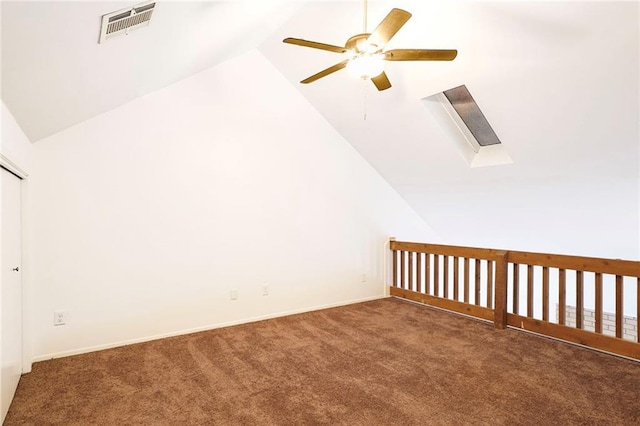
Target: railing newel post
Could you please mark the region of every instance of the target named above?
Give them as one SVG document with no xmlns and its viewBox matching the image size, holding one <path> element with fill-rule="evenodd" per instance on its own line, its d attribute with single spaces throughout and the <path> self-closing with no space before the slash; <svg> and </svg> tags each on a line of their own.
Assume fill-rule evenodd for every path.
<svg viewBox="0 0 640 426">
<path fill-rule="evenodd" d="M 398 265 L 397 252 L 392 246 L 396 239 L 395 237 L 390 237 L 389 240 L 389 247 L 391 251 L 392 257 L 392 286 L 394 287 L 398 287 Z"/>
<path fill-rule="evenodd" d="M 507 325 L 507 301 L 508 259 L 508 251 L 496 251 L 495 272 L 494 310 L 494 327 L 500 329 L 505 329 Z"/>
</svg>

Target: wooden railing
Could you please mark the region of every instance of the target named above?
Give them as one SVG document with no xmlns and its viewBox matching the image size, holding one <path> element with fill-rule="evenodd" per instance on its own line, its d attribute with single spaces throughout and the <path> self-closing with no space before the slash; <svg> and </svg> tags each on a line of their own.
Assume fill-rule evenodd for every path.
<svg viewBox="0 0 640 426">
<path fill-rule="evenodd" d="M 393 241 L 389 244 L 392 251 L 393 279 L 390 295 L 408 299 L 493 322 L 496 328 L 518 328 L 640 360 L 640 262 L 610 259 L 453 246 Z M 615 302 L 615 325 L 605 324 L 603 304 L 610 296 Z M 624 316 L 624 288 L 636 288 L 634 300 L 630 300 L 635 318 Z M 594 324 L 586 324 L 584 319 L 585 299 L 594 305 Z M 624 335 L 625 321 L 635 321 L 635 336 Z M 568 314 L 568 294 L 575 303 L 575 319 Z M 551 306 L 555 299 L 557 308 L 552 311 Z"/>
</svg>

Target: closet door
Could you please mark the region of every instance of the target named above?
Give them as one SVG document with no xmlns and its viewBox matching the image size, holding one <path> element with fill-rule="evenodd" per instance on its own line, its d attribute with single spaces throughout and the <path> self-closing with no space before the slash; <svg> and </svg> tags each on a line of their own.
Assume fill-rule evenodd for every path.
<svg viewBox="0 0 640 426">
<path fill-rule="evenodd" d="M 1 268 L 0 315 L 0 337 L 1 345 L 0 360 L 1 364 L 0 385 L 0 419 L 4 421 L 19 381 L 22 371 L 22 285 L 21 278 L 22 274 L 21 261 L 21 180 L 13 174 L 2 168 L 0 172 L 1 186 L 1 201 L 0 208 L 1 222 L 0 226 L 1 246 L 0 264 Z"/>
</svg>

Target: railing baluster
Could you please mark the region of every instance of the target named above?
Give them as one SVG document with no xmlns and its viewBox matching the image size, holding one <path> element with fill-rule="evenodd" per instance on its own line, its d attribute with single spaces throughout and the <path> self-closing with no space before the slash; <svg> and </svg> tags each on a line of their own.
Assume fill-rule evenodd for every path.
<svg viewBox="0 0 640 426">
<path fill-rule="evenodd" d="M 527 317 L 533 318 L 533 276 L 534 274 L 533 265 L 527 265 Z"/>
<path fill-rule="evenodd" d="M 561 325 L 565 325 L 566 321 L 566 269 L 559 269 L 559 314 L 558 323 Z"/>
<path fill-rule="evenodd" d="M 400 287 L 404 289 L 406 288 L 405 285 L 405 261 L 406 253 L 403 249 L 403 251 L 401 251 L 401 255 L 400 260 L 401 260 L 400 269 Z"/>
<path fill-rule="evenodd" d="M 413 252 L 409 252 L 408 255 L 408 289 L 410 290 L 414 290 L 413 284 L 414 280 L 413 278 L 414 276 L 414 271 Z"/>
<path fill-rule="evenodd" d="M 465 257 L 464 259 L 463 257 L 464 273 L 464 301 L 465 303 L 469 303 L 469 295 L 470 291 L 469 274 L 470 274 L 469 269 L 469 258 Z"/>
<path fill-rule="evenodd" d="M 416 289 L 417 292 L 423 292 L 422 287 L 422 265 L 421 267 L 422 261 L 422 254 L 418 252 L 415 253 L 416 257 L 416 273 L 415 277 Z"/>
<path fill-rule="evenodd" d="M 444 256 L 443 261 L 443 297 L 448 299 L 449 293 L 448 285 L 449 281 L 449 256 Z"/>
<path fill-rule="evenodd" d="M 603 288 L 602 273 L 596 273 L 595 276 L 595 333 L 602 333 L 602 327 L 603 305 Z"/>
<path fill-rule="evenodd" d="M 513 266 L 513 313 L 518 315 L 519 311 L 519 264 L 514 263 Z"/>
<path fill-rule="evenodd" d="M 545 266 L 543 269 L 543 293 L 542 298 L 543 298 L 542 302 L 543 308 L 542 317 L 543 321 L 549 321 L 549 268 Z"/>
<path fill-rule="evenodd" d="M 475 259 L 475 303 L 476 305 L 480 305 L 481 291 L 481 260 L 479 259 Z"/>
<path fill-rule="evenodd" d="M 425 254 L 425 294 L 433 294 L 431 293 L 430 292 L 430 284 L 431 282 L 430 273 L 431 268 L 430 267 L 430 254 Z M 438 295 L 437 290 L 437 286 L 434 286 L 434 293 L 437 297 Z"/>
<path fill-rule="evenodd" d="M 392 265 L 392 269 L 393 277 L 392 282 L 394 287 L 398 287 L 398 251 L 394 250 L 392 252 L 392 261 L 393 259 Z"/>
<path fill-rule="evenodd" d="M 439 286 L 439 255 L 435 254 L 434 253 L 434 257 L 433 268 L 434 269 L 433 284 L 434 288 L 438 286 Z"/>
<path fill-rule="evenodd" d="M 584 302 L 583 271 L 576 271 L 576 328 L 581 329 L 583 328 L 583 322 Z"/>
<path fill-rule="evenodd" d="M 487 304 L 487 308 L 493 308 L 493 261 L 489 260 L 487 262 Z"/>
<path fill-rule="evenodd" d="M 459 300 L 459 257 L 455 256 L 453 259 L 453 269 L 454 267 L 453 274 L 453 299 L 457 301 Z"/>
<path fill-rule="evenodd" d="M 623 332 L 623 277 L 620 275 L 616 275 L 616 329 L 615 333 L 617 338 L 622 338 Z"/>
</svg>

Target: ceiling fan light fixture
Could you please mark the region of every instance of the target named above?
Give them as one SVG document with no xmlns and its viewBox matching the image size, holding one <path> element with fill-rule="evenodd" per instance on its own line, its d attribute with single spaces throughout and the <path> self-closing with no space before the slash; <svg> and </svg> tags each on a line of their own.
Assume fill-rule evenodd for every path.
<svg viewBox="0 0 640 426">
<path fill-rule="evenodd" d="M 384 55 L 380 54 L 360 54 L 349 61 L 346 66 L 348 74 L 352 77 L 356 78 L 367 79 L 375 77 L 381 74 L 384 70 Z"/>
</svg>

